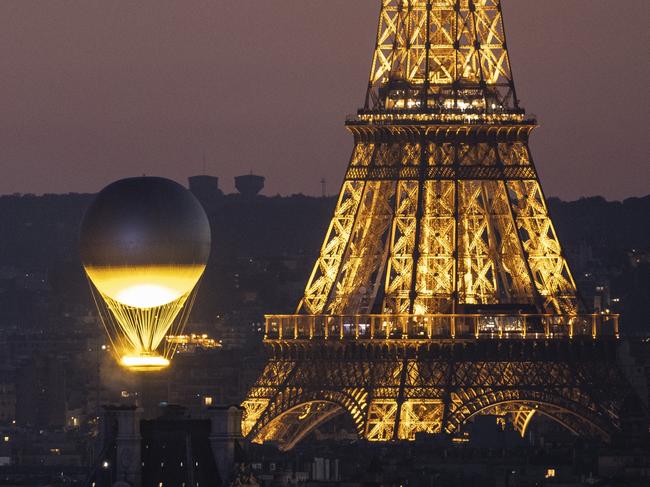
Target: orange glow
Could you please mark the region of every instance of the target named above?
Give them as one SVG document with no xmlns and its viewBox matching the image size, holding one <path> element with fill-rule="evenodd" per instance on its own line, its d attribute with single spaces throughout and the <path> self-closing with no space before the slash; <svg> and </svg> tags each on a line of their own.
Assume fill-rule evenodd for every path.
<svg viewBox="0 0 650 487">
<path fill-rule="evenodd" d="M 198 281 L 204 270 L 206 265 L 183 265 L 181 266 L 146 266 L 124 267 L 109 267 L 87 266 L 86 271 L 90 279 L 100 292 L 121 304 L 136 308 L 147 309 L 165 305 L 177 300 L 192 289 Z"/>
<path fill-rule="evenodd" d="M 158 355 L 148 355 L 145 354 L 141 355 L 127 355 L 123 356 L 120 363 L 125 367 L 136 370 L 157 370 L 168 367 L 170 364 L 170 360 Z"/>
</svg>

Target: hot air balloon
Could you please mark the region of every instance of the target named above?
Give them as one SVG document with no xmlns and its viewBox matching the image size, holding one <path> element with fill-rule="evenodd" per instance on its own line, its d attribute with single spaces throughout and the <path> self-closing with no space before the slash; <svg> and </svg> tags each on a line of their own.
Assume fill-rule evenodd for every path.
<svg viewBox="0 0 650 487">
<path fill-rule="evenodd" d="M 157 370 L 168 366 L 175 350 L 173 345 L 164 337 L 181 334 L 189 315 L 199 281 L 205 269 L 209 255 L 211 240 L 209 222 L 201 205 L 189 191 L 177 183 L 167 179 L 155 177 L 139 177 L 120 180 L 109 185 L 98 194 L 85 214 L 81 227 L 80 244 L 81 260 L 90 283 L 98 310 L 111 342 L 111 348 L 120 364 L 128 368 L 138 370 Z"/>
</svg>

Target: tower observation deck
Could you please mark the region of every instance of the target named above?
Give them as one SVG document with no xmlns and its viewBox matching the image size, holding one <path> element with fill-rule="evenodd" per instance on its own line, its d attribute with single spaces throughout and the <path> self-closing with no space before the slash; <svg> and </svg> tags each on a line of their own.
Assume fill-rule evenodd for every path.
<svg viewBox="0 0 650 487">
<path fill-rule="evenodd" d="M 611 375 L 595 379 L 599 354 L 588 355 L 582 384 L 571 378 L 564 351 L 551 360 L 557 369 L 545 369 L 538 352 L 554 343 L 561 348 L 577 343 L 592 350 L 618 337 L 618 315 L 588 313 L 582 304 L 548 211 L 528 142 L 537 120 L 519 105 L 510 63 L 500 0 L 381 0 L 380 18 L 365 101 L 356 114 L 347 117 L 346 126 L 354 139 L 354 147 L 329 228 L 295 314 L 266 317 L 266 343 L 271 353 L 268 366 L 247 397 L 244 429 L 254 441 L 275 440 L 288 449 L 329 417 L 348 412 L 360 437 L 373 441 L 412 439 L 417 431 L 454 434 L 471 415 L 502 408 L 520 422 L 522 432 L 542 403 L 550 405 L 545 413 L 580 433 L 607 435 L 620 426 L 587 391 L 596 381 L 622 383 Z M 523 353 L 515 357 L 496 351 L 514 347 Z M 470 347 L 458 358 L 458 347 Z"/>
</svg>

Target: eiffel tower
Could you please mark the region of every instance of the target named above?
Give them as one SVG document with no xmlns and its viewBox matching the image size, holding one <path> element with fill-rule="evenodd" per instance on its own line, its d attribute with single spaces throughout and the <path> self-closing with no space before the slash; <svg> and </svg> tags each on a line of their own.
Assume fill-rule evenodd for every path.
<svg viewBox="0 0 650 487">
<path fill-rule="evenodd" d="M 344 414 L 358 437 L 370 441 L 414 440 L 417 433 L 456 435 L 476 414 L 496 414 L 511 422 L 523 436 L 534 417 L 546 416 L 575 434 L 608 439 L 621 430 L 630 389 L 615 363 L 618 315 L 587 313 L 581 305 L 572 276 L 550 218 L 528 143 L 537 121 L 520 106 L 512 76 L 500 0 L 381 0 L 379 26 L 364 107 L 345 122 L 354 139 L 354 148 L 328 232 L 295 315 L 266 316 L 267 365 L 244 402 L 243 432 L 254 442 L 272 441 L 287 450 L 328 420 Z"/>
</svg>

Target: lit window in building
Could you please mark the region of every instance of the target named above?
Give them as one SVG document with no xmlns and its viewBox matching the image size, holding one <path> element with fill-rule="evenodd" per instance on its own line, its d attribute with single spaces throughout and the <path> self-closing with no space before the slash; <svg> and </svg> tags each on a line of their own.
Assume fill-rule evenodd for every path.
<svg viewBox="0 0 650 487">
<path fill-rule="evenodd" d="M 210 396 L 205 396 L 204 399 L 204 405 L 207 406 L 211 406 L 213 403 L 213 398 Z"/>
<path fill-rule="evenodd" d="M 549 468 L 547 470 L 545 478 L 554 478 L 556 475 L 556 470 L 554 469 Z"/>
</svg>

